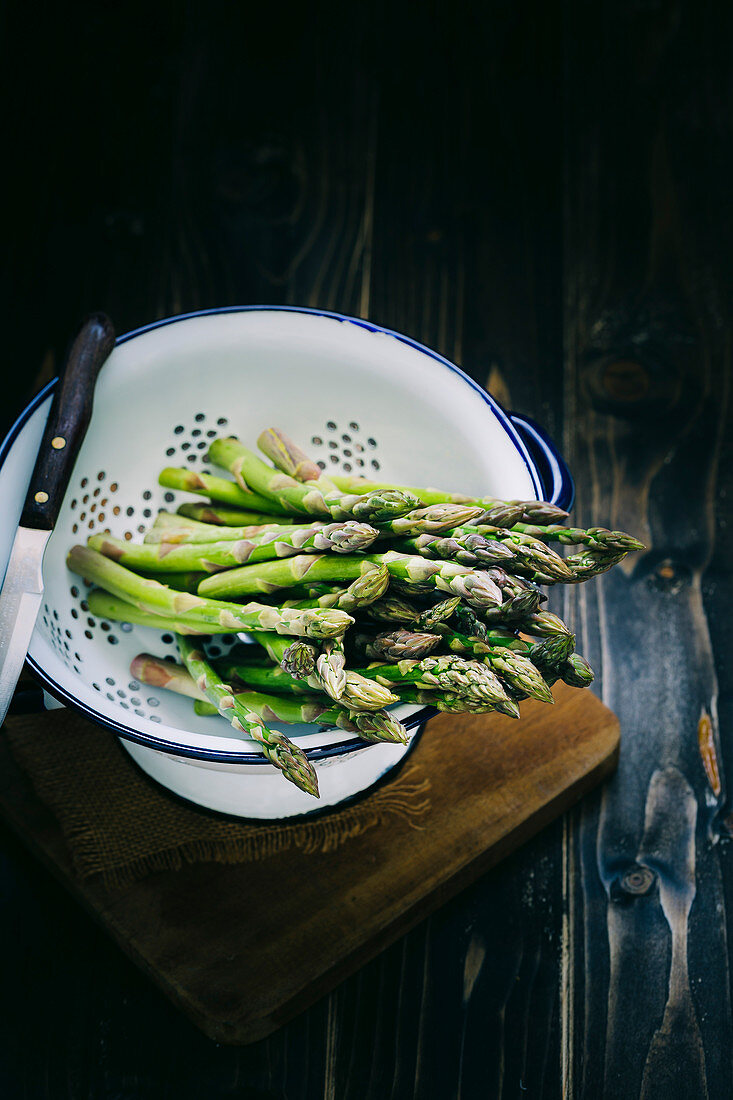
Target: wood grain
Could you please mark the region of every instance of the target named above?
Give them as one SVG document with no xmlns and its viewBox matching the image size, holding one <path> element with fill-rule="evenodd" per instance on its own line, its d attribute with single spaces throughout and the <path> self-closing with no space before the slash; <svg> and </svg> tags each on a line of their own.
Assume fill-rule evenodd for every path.
<svg viewBox="0 0 733 1100">
<path fill-rule="evenodd" d="M 584 522 L 592 516 L 637 531 L 650 547 L 642 559 L 579 592 L 576 624 L 590 660 L 602 673 L 602 698 L 619 712 L 628 739 L 618 775 L 595 813 L 581 812 L 574 824 L 567 881 L 573 933 L 568 947 L 567 1050 L 566 1077 L 569 1095 L 722 1096 L 733 1091 L 729 1042 L 731 1019 L 719 821 L 727 797 L 716 706 L 720 689 L 704 593 L 713 547 L 713 512 L 722 441 L 730 425 L 728 342 L 716 301 L 723 277 L 717 237 L 731 239 L 727 220 L 711 223 L 686 155 L 711 156 L 730 179 L 730 159 L 722 163 L 715 135 L 723 117 L 708 121 L 709 106 L 730 82 L 730 71 L 719 56 L 711 26 L 696 25 L 678 4 L 650 11 L 632 6 L 621 21 L 607 13 L 605 51 L 628 76 L 613 103 L 590 77 L 588 56 L 571 47 L 568 61 L 574 82 L 588 79 L 588 96 L 570 105 L 569 187 L 566 220 L 568 404 L 574 420 L 569 462 L 578 473 L 577 517 Z M 701 760 L 699 728 L 707 725 L 706 760 Z M 624 148 L 624 175 L 610 169 Z M 628 119 L 623 131 L 613 124 L 618 112 Z M 584 19 L 579 6 L 572 5 L 573 18 Z M 688 76 L 676 71 L 683 56 Z M 709 783 L 713 758 L 718 779 Z"/>
<path fill-rule="evenodd" d="M 3 290 L 6 401 L 0 415 L 9 424 L 38 377 L 47 377 L 83 312 L 104 308 L 122 331 L 173 311 L 240 302 L 304 302 L 369 316 L 435 346 L 562 439 L 579 487 L 578 521 L 626 525 L 652 546 L 633 568 L 569 593 L 564 607 L 625 734 L 620 771 L 605 800 L 591 796 L 278 1033 L 243 1051 L 216 1047 L 187 1025 L 5 833 L 1 869 L 4 1008 L 0 1063 L 4 1095 L 42 1097 L 245 1097 L 249 1100 L 566 1097 L 731 1096 L 730 914 L 733 903 L 731 761 L 733 638 L 728 624 L 733 554 L 733 439 L 730 396 L 733 286 L 730 7 L 677 0 L 511 5 L 414 3 L 284 6 L 148 4 L 143 19 L 83 0 L 73 10 L 10 5 L 3 38 L 8 150 Z M 680 963 L 685 932 L 689 999 Z M 720 791 L 707 780 L 715 755 Z M 690 790 L 695 804 L 693 869 Z"/>
</svg>

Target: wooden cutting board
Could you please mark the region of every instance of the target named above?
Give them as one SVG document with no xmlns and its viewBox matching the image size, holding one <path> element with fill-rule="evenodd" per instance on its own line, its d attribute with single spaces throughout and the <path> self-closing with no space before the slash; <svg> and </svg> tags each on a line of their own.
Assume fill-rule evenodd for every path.
<svg viewBox="0 0 733 1100">
<path fill-rule="evenodd" d="M 514 722 L 497 715 L 441 716 L 431 721 L 410 758 L 430 780 L 431 809 L 420 830 L 394 819 L 346 842 L 334 852 L 304 855 L 293 848 L 260 862 L 232 865 L 204 863 L 152 875 L 111 894 L 97 881 L 76 879 L 61 831 L 13 761 L 6 744 L 0 741 L 0 814 L 129 955 L 206 1034 L 220 1043 L 245 1044 L 264 1037 L 325 993 L 571 805 L 616 766 L 620 731 L 615 715 L 590 693 L 558 684 L 555 706 L 524 702 L 522 719 Z"/>
</svg>

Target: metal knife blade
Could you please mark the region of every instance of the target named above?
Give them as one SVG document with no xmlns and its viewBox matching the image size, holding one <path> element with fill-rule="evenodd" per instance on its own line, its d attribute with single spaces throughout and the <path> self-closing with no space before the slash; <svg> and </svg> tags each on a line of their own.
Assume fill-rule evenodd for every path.
<svg viewBox="0 0 733 1100">
<path fill-rule="evenodd" d="M 3 585 L 0 591 L 0 725 L 4 720 L 23 666 L 43 595 L 42 561 L 45 548 L 51 531 L 31 529 L 20 526 L 16 533 Z"/>
</svg>

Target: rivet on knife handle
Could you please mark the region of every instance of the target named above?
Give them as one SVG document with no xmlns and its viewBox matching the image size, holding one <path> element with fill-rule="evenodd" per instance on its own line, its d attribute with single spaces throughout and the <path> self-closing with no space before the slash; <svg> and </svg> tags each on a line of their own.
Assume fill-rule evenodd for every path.
<svg viewBox="0 0 733 1100">
<path fill-rule="evenodd" d="M 20 522 L 23 527 L 48 530 L 54 526 L 69 479 L 91 417 L 95 382 L 99 371 L 114 347 L 115 335 L 111 321 L 101 312 L 87 318 L 71 346 L 64 371 L 57 387 L 34 469 Z"/>
</svg>

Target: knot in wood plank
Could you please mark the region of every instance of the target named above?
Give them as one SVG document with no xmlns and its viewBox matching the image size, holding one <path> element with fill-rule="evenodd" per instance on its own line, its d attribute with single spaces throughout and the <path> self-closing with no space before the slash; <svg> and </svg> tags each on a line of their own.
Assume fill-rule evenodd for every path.
<svg viewBox="0 0 733 1100">
<path fill-rule="evenodd" d="M 647 867 L 637 864 L 635 864 L 627 870 L 620 880 L 619 884 L 622 891 L 632 896 L 639 896 L 647 894 L 652 888 L 656 879 L 656 875 Z"/>
</svg>

